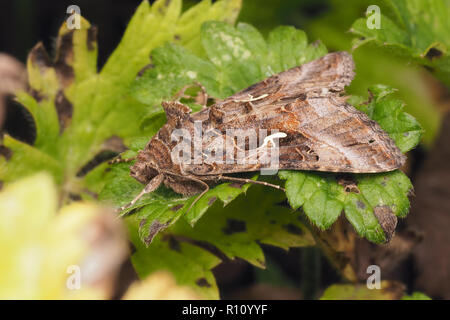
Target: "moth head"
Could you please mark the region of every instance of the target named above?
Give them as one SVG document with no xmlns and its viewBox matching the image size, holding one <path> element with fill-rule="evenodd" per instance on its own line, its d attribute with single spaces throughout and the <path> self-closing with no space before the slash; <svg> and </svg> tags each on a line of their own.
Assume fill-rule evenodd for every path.
<svg viewBox="0 0 450 320">
<path fill-rule="evenodd" d="M 162 101 L 162 106 L 166 114 L 166 116 L 168 123 L 172 123 L 176 125 L 178 125 L 184 121 L 185 121 L 190 118 L 189 117 L 192 110 L 187 106 L 177 101 L 164 101 L 163 103 Z"/>
<path fill-rule="evenodd" d="M 156 176 L 160 173 L 159 168 L 155 160 L 147 150 L 141 150 L 138 155 L 135 164 L 130 167 L 130 175 L 141 183 L 146 184 Z"/>
<path fill-rule="evenodd" d="M 131 167 L 130 170 L 130 175 L 137 180 L 143 184 L 146 184 L 155 177 L 159 174 L 159 172 L 156 166 L 154 166 L 150 163 L 137 163 Z"/>
</svg>

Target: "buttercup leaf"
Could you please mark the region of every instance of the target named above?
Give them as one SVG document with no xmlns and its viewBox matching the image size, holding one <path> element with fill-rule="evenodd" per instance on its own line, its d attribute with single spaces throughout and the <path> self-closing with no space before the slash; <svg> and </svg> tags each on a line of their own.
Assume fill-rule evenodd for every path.
<svg viewBox="0 0 450 320">
<path fill-rule="evenodd" d="M 165 1 L 158 0 L 151 7 L 148 1 L 143 1 L 131 19 L 122 39 L 101 70 L 97 71 L 97 29 L 81 17 L 81 29 L 69 30 L 65 22 L 61 27 L 56 42 L 55 57 L 50 57 L 41 43 L 37 44 L 30 52 L 27 62 L 28 80 L 31 89 L 29 93 L 19 93 L 17 99 L 31 114 L 36 126 L 36 139 L 33 146 L 28 146 L 11 137 L 5 137 L 3 143 L 11 155 L 10 159 L 0 158 L 0 180 L 7 183 L 41 169 L 53 175 L 58 183 L 66 187 L 62 200 L 67 201 L 67 195 L 75 195 L 87 198 L 95 197 L 103 185 L 100 171 L 107 166 L 102 166 L 92 175 L 86 174 L 109 156 L 125 151 L 124 142 L 133 137 L 141 136 L 148 133 L 150 129 L 143 130 L 139 124 L 148 113 L 147 107 L 129 95 L 129 88 L 139 71 L 149 64 L 149 54 L 151 50 L 169 41 L 177 41 L 187 46 L 193 46 L 194 39 L 200 32 L 200 26 L 203 21 L 212 19 L 234 21 L 240 8 L 241 0 L 226 0 L 218 1 L 213 5 L 207 0 L 201 3 L 198 10 L 195 6 L 185 13 L 181 12 L 182 0 Z M 189 19 L 196 10 L 195 22 Z M 26 148 L 29 155 L 22 154 Z"/>
</svg>

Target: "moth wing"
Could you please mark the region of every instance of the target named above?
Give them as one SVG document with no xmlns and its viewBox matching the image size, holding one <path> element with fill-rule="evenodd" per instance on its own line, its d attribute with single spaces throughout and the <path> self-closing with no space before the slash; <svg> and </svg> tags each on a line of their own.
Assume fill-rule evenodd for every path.
<svg viewBox="0 0 450 320">
<path fill-rule="evenodd" d="M 313 94 L 321 95 L 325 95 L 329 92 L 337 93 L 343 91 L 345 86 L 351 83 L 354 76 L 354 63 L 351 55 L 346 52 L 334 52 L 326 55 L 318 59 L 272 76 L 241 91 L 226 99 L 217 103 L 210 107 L 211 110 L 210 115 L 213 121 L 220 123 L 233 121 L 235 116 L 245 113 L 257 112 L 262 108 L 291 102 L 297 99 L 302 99 Z"/>
<path fill-rule="evenodd" d="M 259 141 L 256 147 L 250 148 L 248 143 L 243 145 L 247 153 L 242 159 L 236 156 L 242 148 L 234 139 L 228 139 L 218 148 L 211 142 L 203 144 L 205 149 L 223 150 L 218 153 L 224 156 L 219 161 L 210 161 L 205 163 L 185 165 L 185 171 L 199 175 L 207 175 L 255 171 L 265 168 L 271 168 L 275 166 L 280 169 L 325 171 L 330 172 L 368 173 L 392 171 L 402 166 L 405 161 L 405 157 L 392 140 L 375 121 L 334 95 L 324 97 L 315 97 L 304 100 L 299 99 L 286 105 L 280 105 L 272 111 L 272 117 L 267 118 L 251 119 L 251 115 L 241 115 L 237 121 L 220 125 L 217 130 L 221 132 L 234 129 L 239 133 L 235 136 L 245 136 L 247 132 L 256 132 Z M 261 130 L 265 130 L 269 135 L 276 131 L 283 133 L 287 136 L 280 139 L 277 157 L 268 150 L 268 146 L 261 148 L 262 140 L 259 135 Z M 227 143 L 232 152 L 234 159 L 241 159 L 226 163 L 226 153 Z M 242 125 L 245 121 L 247 130 L 241 131 Z M 255 153 L 258 157 L 255 163 Z"/>
<path fill-rule="evenodd" d="M 372 120 L 364 113 L 343 101 L 338 96 L 309 98 L 307 103 L 301 102 L 291 104 L 288 108 L 289 117 L 283 118 L 283 125 L 280 129 L 286 132 L 288 138 L 280 141 L 279 156 L 280 169 L 329 171 L 330 172 L 370 173 L 393 171 L 401 167 L 404 163 L 406 158 L 386 132 L 382 130 L 378 123 Z M 298 129 L 290 131 L 293 127 Z"/>
<path fill-rule="evenodd" d="M 335 52 L 298 67 L 293 68 L 262 81 L 198 113 L 198 119 L 208 117 L 211 121 L 211 126 L 223 133 L 242 128 L 259 131 L 265 128 L 269 134 L 275 129 L 286 134 L 286 138 L 280 140 L 278 165 L 280 169 L 309 170 L 362 173 L 391 171 L 400 167 L 406 161 L 404 156 L 385 132 L 366 115 L 343 101 L 338 94 L 353 78 L 354 64 L 351 55 L 345 52 Z M 225 158 L 219 163 L 213 162 L 187 165 L 186 170 L 195 174 L 214 174 L 256 171 L 268 165 L 253 161 L 254 154 L 249 154 L 247 158 L 241 159 L 241 163 L 226 163 Z"/>
</svg>

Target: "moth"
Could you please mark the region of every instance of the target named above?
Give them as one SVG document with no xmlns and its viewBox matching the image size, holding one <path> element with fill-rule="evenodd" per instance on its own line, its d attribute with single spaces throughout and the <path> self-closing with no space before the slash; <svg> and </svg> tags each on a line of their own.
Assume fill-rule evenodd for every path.
<svg viewBox="0 0 450 320">
<path fill-rule="evenodd" d="M 209 190 L 210 185 L 222 181 L 230 181 L 258 183 L 281 189 L 278 185 L 230 176 L 235 173 L 259 171 L 267 165 L 258 156 L 268 154 L 268 150 L 275 147 L 273 137 L 278 138 L 277 153 L 278 169 L 320 171 L 350 173 L 373 173 L 391 171 L 400 168 L 405 161 L 405 157 L 392 140 L 375 121 L 346 102 L 344 87 L 350 84 L 354 76 L 354 63 L 351 55 L 345 52 L 335 52 L 270 77 L 195 113 L 186 105 L 177 101 L 162 102 L 167 122 L 139 153 L 130 169 L 131 176 L 146 186 L 134 200 L 122 209 L 130 207 L 143 195 L 157 189 L 162 183 L 176 192 L 185 195 L 199 195 L 191 206 Z M 198 145 L 201 149 L 199 162 L 195 147 L 187 147 L 187 162 L 174 161 L 174 150 L 180 142 L 172 136 L 180 130 L 192 138 L 200 128 L 204 137 Z M 239 136 L 228 139 L 227 134 L 230 130 L 249 130 L 258 134 L 267 133 L 261 144 L 253 145 L 247 139 L 240 148 L 236 141 Z M 226 148 L 233 154 L 244 151 L 243 159 L 248 161 L 226 162 L 228 155 L 221 155 Z M 222 144 L 216 142 L 222 136 Z M 200 157 L 206 153 L 209 157 Z"/>
</svg>

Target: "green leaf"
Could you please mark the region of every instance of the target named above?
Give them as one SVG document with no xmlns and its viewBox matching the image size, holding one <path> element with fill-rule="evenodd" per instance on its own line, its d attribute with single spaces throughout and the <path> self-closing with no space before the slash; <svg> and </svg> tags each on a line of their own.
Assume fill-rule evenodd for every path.
<svg viewBox="0 0 450 320">
<path fill-rule="evenodd" d="M 136 230 L 141 217 L 137 213 L 126 218 L 130 225 L 133 242 L 137 246 L 137 251 L 133 256 L 132 261 L 139 275 L 143 277 L 152 272 L 162 269 L 171 271 L 175 276 L 180 284 L 190 286 L 197 290 L 208 298 L 217 298 L 216 284 L 210 270 L 219 263 L 220 259 L 210 254 L 207 250 L 224 255 L 229 259 L 242 258 L 259 267 L 265 267 L 265 258 L 259 243 L 273 245 L 283 248 L 307 246 L 315 244 L 313 238 L 306 227 L 300 222 L 297 215 L 287 208 L 274 205 L 274 203 L 283 199 L 282 193 L 271 193 L 267 194 L 260 185 L 250 189 L 247 196 L 242 195 L 228 206 L 224 207 L 216 202 L 203 218 L 193 227 L 188 223 L 188 219 L 182 219 L 155 237 L 151 245 L 145 247 L 141 240 L 141 230 Z M 139 229 L 145 228 L 141 224 Z"/>
<path fill-rule="evenodd" d="M 131 90 L 135 98 L 141 102 L 153 106 L 158 106 L 163 99 L 168 99 L 186 84 L 197 81 L 207 88 L 207 91 L 214 96 L 218 94 L 217 71 L 213 64 L 200 58 L 181 47 L 173 44 L 167 44 L 163 46 L 152 51 L 152 62 L 159 68 L 153 68 L 144 73 L 144 75 L 136 80 Z"/>
<path fill-rule="evenodd" d="M 412 188 L 411 182 L 400 170 L 392 172 L 377 174 L 369 174 L 347 175 L 345 183 L 340 183 L 341 177 L 332 174 L 292 171 L 279 171 L 279 177 L 286 180 L 286 195 L 292 208 L 303 206 L 303 210 L 309 219 L 321 229 L 327 229 L 336 221 L 342 210 L 359 235 L 375 243 L 381 243 L 386 241 L 387 237 L 375 213 L 383 209 L 388 209 L 390 214 L 403 217 L 408 213 L 409 205 L 408 194 Z M 343 184 L 350 182 L 354 187 L 347 191 Z"/>
<path fill-rule="evenodd" d="M 30 95 L 24 92 L 19 92 L 16 97 L 17 102 L 21 103 L 31 114 L 35 121 L 36 129 L 36 135 L 35 148 L 39 149 L 50 156 L 57 157 L 57 152 L 55 149 L 55 144 L 57 141 L 59 135 L 60 127 L 56 110 L 53 103 L 50 101 L 43 101 L 39 103 Z"/>
<path fill-rule="evenodd" d="M 264 77 L 261 73 L 257 60 L 252 59 L 252 52 L 245 40 L 243 34 L 250 30 L 238 29 L 227 24 L 216 22 L 210 22 L 204 24 L 201 29 L 202 43 L 209 58 L 212 63 L 223 71 L 219 75 L 218 81 L 226 85 L 225 94 L 228 95 L 237 91 L 238 89 L 246 87 L 253 83 L 254 79 L 260 79 Z"/>
<path fill-rule="evenodd" d="M 302 64 L 306 63 L 324 55 L 328 52 L 321 42 L 316 42 L 309 45 L 308 46 L 306 34 L 302 30 L 298 30 L 293 27 L 282 27 L 277 28 L 269 34 L 268 40 L 269 52 L 269 61 L 274 74 Z"/>
<path fill-rule="evenodd" d="M 202 44 L 208 57 L 208 61 L 176 45 L 169 45 L 155 49 L 152 53 L 153 68 L 146 71 L 140 78 L 136 80 L 131 90 L 135 98 L 141 102 L 154 107 L 158 105 L 164 99 L 169 99 L 184 86 L 197 81 L 203 85 L 210 96 L 217 98 L 225 98 L 239 91 L 280 71 L 282 66 L 286 68 L 308 62 L 326 54 L 326 48 L 320 43 L 306 45 L 306 35 L 302 31 L 287 27 L 276 28 L 270 35 L 266 42 L 255 28 L 247 24 L 240 23 L 236 28 L 225 23 L 215 22 L 207 22 L 202 26 L 201 33 Z M 305 44 L 297 48 L 299 39 L 303 39 Z M 286 52 L 275 52 L 283 47 Z M 289 52 L 280 59 L 280 54 Z M 293 52 L 293 48 L 300 49 Z"/>
<path fill-rule="evenodd" d="M 361 18 L 356 20 L 352 26 L 351 31 L 360 37 L 353 42 L 353 47 L 356 48 L 364 44 L 374 41 L 377 45 L 387 47 L 400 56 L 405 56 L 411 58 L 418 63 L 431 68 L 437 77 L 449 86 L 450 72 L 450 23 L 448 17 L 450 14 L 450 5 L 447 1 L 433 0 L 390 0 L 386 2 L 391 9 L 395 22 L 385 15 L 381 15 L 381 29 L 369 29 L 366 24 L 367 18 Z"/>
<path fill-rule="evenodd" d="M 180 19 L 175 35 L 175 42 L 190 50 L 190 51 L 199 55 L 204 55 L 204 50 L 202 46 L 199 33 L 197 32 L 204 22 L 209 20 L 224 21 L 233 25 L 239 14 L 242 3 L 242 0 L 235 0 L 217 1 L 211 5 L 211 0 L 203 0 L 202 2 L 186 11 Z"/>
<path fill-rule="evenodd" d="M 355 107 L 365 112 L 373 119 L 378 122 L 384 131 L 386 131 L 395 142 L 402 152 L 407 152 L 416 146 L 422 137 L 423 129 L 416 119 L 403 111 L 404 105 L 402 101 L 396 99 L 392 99 L 388 96 L 396 91 L 388 86 L 380 85 L 369 87 L 369 89 L 373 98 L 367 105 L 363 104 Z"/>
<path fill-rule="evenodd" d="M 302 207 L 304 211 L 310 220 L 317 226 L 322 229 L 326 229 L 330 227 L 339 216 L 343 208 L 343 200 L 345 197 L 333 174 L 319 174 L 296 171 L 279 171 L 279 178 L 286 180 L 285 188 L 287 197 L 291 206 L 295 209 Z"/>
<path fill-rule="evenodd" d="M 181 221 L 168 230 L 171 233 L 199 241 L 206 242 L 216 247 L 230 259 L 238 257 L 260 267 L 265 267 L 265 259 L 259 243 L 269 244 L 286 249 L 293 247 L 309 246 L 315 243 L 307 228 L 300 222 L 297 215 L 291 209 L 277 205 L 284 198 L 281 192 L 267 192 L 261 185 L 250 188 L 246 195 L 241 195 L 226 207 L 219 205 L 214 205 L 201 220 L 197 222 L 194 229 L 187 223 Z M 209 197 L 210 201 L 214 199 Z"/>
<path fill-rule="evenodd" d="M 51 173 L 57 182 L 61 182 L 62 178 L 62 169 L 59 162 L 49 155 L 23 142 L 17 140 L 6 134 L 3 140 L 3 148 L 6 148 L 7 157 L 0 157 L 0 176 L 1 180 L 7 183 L 17 180 L 18 177 L 24 177 L 38 171 L 44 169 Z"/>
<path fill-rule="evenodd" d="M 245 193 L 249 185 L 237 185 L 228 183 L 224 183 L 210 190 L 194 204 L 188 213 L 188 210 L 193 202 L 199 196 L 186 197 L 178 194 L 162 186 L 155 191 L 142 197 L 137 203 L 126 210 L 122 214 L 124 215 L 131 212 L 135 212 L 134 216 L 139 222 L 139 234 L 142 241 L 149 245 L 158 232 L 168 227 L 173 224 L 182 216 L 190 225 L 194 225 L 213 204 L 218 200 L 222 202 L 224 206 L 231 202 L 241 193 Z M 100 201 L 110 202 L 113 205 L 119 207 L 125 205 L 132 199 L 142 190 L 143 186 L 129 175 L 129 164 L 122 163 L 113 166 L 107 175 L 105 185 L 99 196 Z"/>
</svg>

